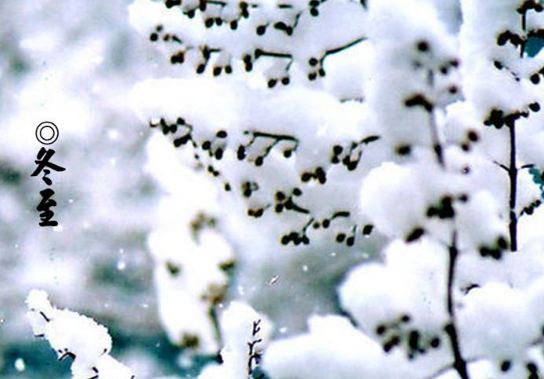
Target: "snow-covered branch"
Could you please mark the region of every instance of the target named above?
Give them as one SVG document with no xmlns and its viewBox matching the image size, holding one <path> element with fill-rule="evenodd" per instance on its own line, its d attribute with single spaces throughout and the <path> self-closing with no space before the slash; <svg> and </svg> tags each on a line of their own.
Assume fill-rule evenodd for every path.
<svg viewBox="0 0 544 379">
<path fill-rule="evenodd" d="M 71 370 L 73 379 L 131 379 L 135 378 L 130 369 L 115 359 L 110 355 L 112 340 L 106 328 L 88 317 L 66 309 L 58 309 L 49 302 L 47 292 L 36 290 L 31 290 L 26 301 L 28 309 L 27 315 L 32 327 L 33 332 L 36 337 L 45 338 L 56 353 L 59 360 L 69 358 L 73 359 Z"/>
</svg>

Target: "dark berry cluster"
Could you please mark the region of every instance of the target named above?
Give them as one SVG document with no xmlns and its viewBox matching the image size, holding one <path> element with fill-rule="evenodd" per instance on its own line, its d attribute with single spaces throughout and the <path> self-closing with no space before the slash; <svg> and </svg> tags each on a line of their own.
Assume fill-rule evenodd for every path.
<svg viewBox="0 0 544 379">
<path fill-rule="evenodd" d="M 503 255 L 505 250 L 508 249 L 508 244 L 507 239 L 503 236 L 499 236 L 495 242 L 495 244 L 491 246 L 481 246 L 479 249 L 480 256 L 485 258 L 488 257 L 492 258 L 496 260 L 500 260 Z"/>
<path fill-rule="evenodd" d="M 436 217 L 442 220 L 447 219 L 452 219 L 455 215 L 455 211 L 453 207 L 453 201 L 454 199 L 450 196 L 445 196 L 440 199 L 438 204 L 430 206 L 427 210 L 426 215 L 430 218 Z"/>
<path fill-rule="evenodd" d="M 523 117 L 524 118 L 529 118 L 529 111 L 517 111 L 510 113 L 506 113 L 502 110 L 497 108 L 491 110 L 488 116 L 484 121 L 484 125 L 489 126 L 493 126 L 497 129 L 501 129 L 505 125 L 510 128 L 515 126 L 516 121 Z M 537 103 L 533 103 L 527 108 L 530 110 L 535 110 L 535 112 L 540 110 L 540 105 Z"/>
<path fill-rule="evenodd" d="M 245 131 L 244 134 L 250 137 L 247 143 L 239 145 L 236 153 L 238 160 L 242 161 L 250 158 L 257 167 L 262 166 L 266 157 L 270 154 L 275 147 L 279 146 L 283 146 L 282 153 L 285 158 L 290 158 L 295 151 L 297 150 L 299 142 L 297 138 L 290 135 L 276 134 L 258 131 Z"/>
<path fill-rule="evenodd" d="M 310 219 L 302 228 L 301 230 L 297 231 L 292 231 L 280 237 L 280 243 L 283 245 L 289 245 L 287 244 L 292 243 L 296 246 L 303 244 L 304 245 L 310 245 L 310 240 L 307 234 L 308 227 L 313 223 L 313 219 Z"/>
<path fill-rule="evenodd" d="M 414 242 L 418 240 L 425 234 L 425 230 L 421 227 L 416 227 L 410 231 L 405 238 L 405 241 L 408 243 Z"/>
<path fill-rule="evenodd" d="M 295 211 L 304 214 L 308 214 L 309 212 L 308 210 L 298 205 L 294 200 L 295 197 L 300 197 L 303 193 L 300 188 L 294 188 L 290 195 L 282 191 L 277 191 L 275 195 L 275 199 L 274 210 L 277 213 L 281 213 L 286 210 L 291 211 Z"/>
<path fill-rule="evenodd" d="M 267 78 L 267 87 L 272 88 L 279 84 L 288 85 L 291 81 L 289 72 L 294 59 L 288 48 L 283 51 L 266 51 L 266 35 L 271 31 L 282 33 L 289 37 L 294 35 L 300 19 L 306 12 L 315 17 L 319 15 L 319 6 L 327 0 L 310 0 L 306 9 L 288 1 L 277 2 L 278 13 L 271 18 L 263 12 L 259 4 L 245 1 L 241 1 L 236 5 L 226 1 L 218 0 L 201 0 L 197 3 L 187 3 L 180 0 L 164 0 L 167 9 L 178 7 L 186 17 L 192 19 L 200 12 L 202 25 L 206 28 L 227 26 L 232 31 L 236 31 L 244 20 L 250 21 L 250 16 L 254 14 L 263 13 L 254 29 L 257 36 L 263 37 L 261 47 L 249 49 L 241 58 L 246 71 L 252 71 L 257 60 L 262 57 L 285 60 L 284 73 Z M 165 33 L 163 26 L 159 25 L 150 35 L 150 41 L 155 42 L 175 42 L 183 46 L 170 55 L 170 63 L 175 64 L 183 64 L 186 60 L 187 53 L 191 50 L 200 52 L 200 61 L 196 63 L 195 68 L 196 73 L 201 74 L 205 72 L 214 53 L 220 53 L 220 58 L 216 60 L 211 70 L 213 76 L 233 73 L 233 65 L 231 61 L 234 55 L 222 46 L 209 46 L 207 42 L 189 44 L 185 44 L 180 37 L 172 33 Z M 325 51 L 318 57 L 309 59 L 309 64 L 307 76 L 309 80 L 315 80 L 319 77 L 325 76 L 324 61 L 327 56 L 344 50 L 364 40 L 362 37 Z M 362 6 L 366 7 L 365 1 L 360 1 Z M 216 63 L 221 60 L 221 64 Z"/>
<path fill-rule="evenodd" d="M 531 203 L 522 210 L 521 215 L 528 214 L 526 215 L 531 215 L 535 212 L 533 211 L 538 208 L 542 203 L 542 202 L 539 198 Z"/>
<path fill-rule="evenodd" d="M 409 326 L 411 322 L 411 318 L 408 314 L 404 314 L 397 319 L 387 323 L 380 324 L 375 328 L 375 332 L 382 341 L 382 348 L 387 353 L 391 352 L 394 348 L 403 346 L 406 350 L 407 356 L 410 360 L 414 359 L 419 355 L 425 354 L 431 349 L 438 349 L 441 345 L 441 340 L 440 336 L 434 335 L 429 336 Z"/>
<path fill-rule="evenodd" d="M 461 145 L 462 150 L 467 152 L 471 150 L 472 146 L 472 144 L 477 143 L 480 139 L 479 133 L 475 130 L 471 129 L 467 131 L 465 141 L 462 142 Z"/>
<path fill-rule="evenodd" d="M 301 181 L 305 183 L 310 182 L 310 180 L 314 179 L 320 184 L 325 184 L 327 180 L 327 178 L 325 170 L 321 167 L 317 167 L 312 171 L 303 172 L 301 175 Z"/>
<path fill-rule="evenodd" d="M 380 139 L 380 137 L 375 135 L 370 136 L 366 137 L 359 141 L 350 143 L 346 146 L 338 145 L 333 145 L 331 155 L 331 160 L 330 160 L 332 164 L 341 164 L 346 167 L 349 171 L 353 171 L 357 168 L 360 161 L 362 157 L 363 151 L 364 146 Z"/>
</svg>

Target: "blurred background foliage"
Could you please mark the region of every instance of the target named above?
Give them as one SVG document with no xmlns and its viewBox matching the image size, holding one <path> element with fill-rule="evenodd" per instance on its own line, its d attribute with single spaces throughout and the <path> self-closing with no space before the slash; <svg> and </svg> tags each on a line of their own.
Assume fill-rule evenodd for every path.
<svg viewBox="0 0 544 379">
<path fill-rule="evenodd" d="M 152 265 L 145 242 L 153 221 L 158 192 L 145 169 L 145 144 L 148 134 L 147 128 L 136 120 L 126 103 L 127 94 L 138 80 L 168 73 L 169 67 L 162 66 L 164 60 L 129 26 L 127 8 L 130 0 L 88 1 L 83 0 L 23 2 L 15 0 L 2 0 L 0 4 L 0 142 L 0 296 L 0 378 L 69 378 L 69 362 L 56 362 L 55 355 L 46 342 L 34 339 L 25 318 L 25 298 L 30 288 L 46 289 L 55 304 L 89 315 L 108 327 L 114 337 L 114 354 L 131 366 L 142 379 L 164 375 L 191 375 L 193 362 L 176 362 L 178 350 L 169 344 L 158 321 L 152 277 Z M 30 177 L 40 145 L 34 138 L 35 127 L 44 120 L 54 121 L 60 130 L 60 138 L 51 147 L 56 150 L 53 161 L 67 169 L 63 173 L 52 173 L 56 219 L 61 223 L 59 228 L 40 228 L 36 207 L 40 199 L 39 191 L 45 187 L 40 178 Z"/>
</svg>

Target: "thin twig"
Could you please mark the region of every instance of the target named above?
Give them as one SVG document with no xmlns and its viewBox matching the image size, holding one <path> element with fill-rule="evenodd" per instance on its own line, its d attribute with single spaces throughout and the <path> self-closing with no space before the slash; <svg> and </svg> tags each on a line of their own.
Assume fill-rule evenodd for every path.
<svg viewBox="0 0 544 379">
<path fill-rule="evenodd" d="M 457 232 L 454 231 L 452 238 L 451 246 L 449 248 L 448 280 L 447 285 L 447 309 L 450 320 L 445 330 L 449 338 L 454 357 L 453 367 L 462 379 L 470 379 L 468 372 L 466 360 L 463 358 L 460 347 L 456 322 L 456 316 L 454 304 L 453 293 L 455 270 L 458 255 L 457 240 Z"/>
</svg>

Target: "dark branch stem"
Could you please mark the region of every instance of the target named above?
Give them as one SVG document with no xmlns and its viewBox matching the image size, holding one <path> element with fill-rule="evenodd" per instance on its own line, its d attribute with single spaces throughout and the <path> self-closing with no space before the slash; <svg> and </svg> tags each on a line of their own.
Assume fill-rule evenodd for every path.
<svg viewBox="0 0 544 379">
<path fill-rule="evenodd" d="M 454 369 L 453 365 L 450 364 L 440 368 L 431 375 L 424 378 L 427 379 L 434 379 L 439 377 L 445 374 L 450 370 Z M 544 343 L 544 337 L 538 337 L 533 340 L 527 347 L 528 348 L 540 346 Z M 464 360 L 468 363 L 466 364 L 473 363 L 480 361 L 488 359 L 483 356 L 475 356 Z"/>
<path fill-rule="evenodd" d="M 289 210 L 290 210 L 303 214 L 310 214 L 310 211 L 307 209 L 301 207 L 295 203 L 291 201 Z"/>
<path fill-rule="evenodd" d="M 518 169 L 516 163 L 516 139 L 515 122 L 509 127 L 510 141 L 510 161 L 508 169 L 508 172 L 510 184 L 509 213 L 509 228 L 511 251 L 517 251 L 517 219 L 516 208 L 517 186 L 517 181 Z"/>
<path fill-rule="evenodd" d="M 217 309 L 215 305 L 214 305 L 209 308 L 209 315 L 212 323 L 213 329 L 213 331 L 218 342 L 219 342 L 220 346 L 223 346 L 224 342 L 223 341 L 223 337 L 219 323 L 219 319 Z"/>
<path fill-rule="evenodd" d="M 523 57 L 525 50 L 527 40 L 527 36 L 525 35 L 522 40 L 520 46 L 520 58 L 524 58 Z M 521 21 L 521 26 L 523 31 L 526 32 L 527 24 L 527 17 L 526 12 L 525 10 L 522 14 Z"/>
<path fill-rule="evenodd" d="M 439 369 L 431 375 L 424 378 L 425 379 L 435 379 L 445 374 L 449 371 L 455 368 L 454 367 L 453 365 L 448 365 Z M 484 359 L 485 358 L 471 358 L 466 360 L 467 363 L 472 363 L 477 362 Z"/>
<path fill-rule="evenodd" d="M 297 138 L 290 135 L 280 134 L 274 134 L 266 132 L 258 131 L 245 131 L 244 134 L 250 134 L 254 137 L 257 138 L 261 137 L 262 138 L 268 138 L 278 140 L 285 140 L 295 142 L 299 143 Z"/>
<path fill-rule="evenodd" d="M 493 163 L 497 165 L 499 167 L 507 172 L 509 172 L 509 168 L 503 164 L 501 164 L 501 163 L 494 160 Z"/>
<path fill-rule="evenodd" d="M 449 338 L 454 357 L 453 367 L 462 379 L 470 379 L 468 372 L 466 360 L 463 357 L 460 348 L 456 323 L 456 316 L 453 297 L 454 295 L 454 283 L 455 269 L 458 255 L 457 240 L 457 233 L 454 231 L 452 238 L 452 242 L 448 249 L 449 251 L 448 279 L 447 284 L 447 309 L 450 321 L 446 327 L 445 330 Z"/>
<path fill-rule="evenodd" d="M 344 45 L 334 48 L 330 49 L 325 52 L 324 57 L 335 54 L 352 47 L 366 40 L 368 38 L 364 37 L 360 37 Z"/>
<path fill-rule="evenodd" d="M 289 59 L 293 59 L 293 58 L 292 54 L 288 53 L 270 51 L 266 51 L 261 49 L 256 49 L 255 52 L 255 56 L 257 60 L 260 57 L 269 57 L 278 58 Z"/>
<path fill-rule="evenodd" d="M 437 126 L 435 120 L 434 113 L 432 110 L 429 114 L 430 122 L 431 138 L 433 146 L 433 150 L 435 153 L 438 162 L 441 167 L 445 167 L 445 164 L 443 154 L 443 148 L 440 142 L 438 134 Z"/>
<path fill-rule="evenodd" d="M 321 64 L 327 56 L 333 55 L 350 48 L 366 40 L 366 37 L 359 37 L 345 44 L 325 51 L 323 55 L 320 60 Z M 286 52 L 282 52 L 268 51 L 260 49 L 257 49 L 255 53 L 256 58 L 263 56 L 276 58 L 293 59 L 293 54 Z"/>
<path fill-rule="evenodd" d="M 434 113 L 434 106 L 430 106 L 430 107 L 426 109 L 429 115 L 429 122 L 431 137 L 431 141 L 432 145 L 437 161 L 442 168 L 445 168 L 445 164 L 443 154 L 443 148 L 439 136 Z M 435 82 L 434 71 L 430 68 L 427 73 L 427 83 L 430 88 L 434 90 Z"/>
<path fill-rule="evenodd" d="M 510 144 L 510 161 L 508 171 L 510 186 L 509 213 L 509 230 L 511 250 L 513 252 L 517 251 L 517 219 L 516 208 L 517 186 L 517 179 L 518 171 L 516 159 L 516 138 L 515 121 L 509 126 Z M 526 32 L 526 13 L 524 10 L 521 20 L 521 26 L 523 31 Z M 520 47 L 520 58 L 523 58 L 525 47 L 526 37 L 524 37 Z"/>
</svg>

